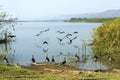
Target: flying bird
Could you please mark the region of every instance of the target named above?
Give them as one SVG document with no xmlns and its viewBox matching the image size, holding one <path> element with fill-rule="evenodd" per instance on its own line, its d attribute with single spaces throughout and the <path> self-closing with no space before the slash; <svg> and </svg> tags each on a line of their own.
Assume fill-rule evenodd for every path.
<svg viewBox="0 0 120 80">
<path fill-rule="evenodd" d="M 77 30 L 76 32 L 75 30 L 74 34 L 78 34 Z"/>
<path fill-rule="evenodd" d="M 77 36 L 71 39 L 67 36 L 66 36 L 69 40 L 70 43 L 68 44 L 72 44 L 72 41 L 77 38 Z"/>
<path fill-rule="evenodd" d="M 43 44 L 48 44 L 48 42 L 46 41 L 44 41 Z"/>
<path fill-rule="evenodd" d="M 65 37 L 61 38 L 56 37 L 61 43 L 62 41 Z"/>
</svg>

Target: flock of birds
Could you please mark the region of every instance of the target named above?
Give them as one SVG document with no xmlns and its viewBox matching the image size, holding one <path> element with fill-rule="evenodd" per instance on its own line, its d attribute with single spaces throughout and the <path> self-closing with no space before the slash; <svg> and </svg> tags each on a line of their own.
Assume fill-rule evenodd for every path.
<svg viewBox="0 0 120 80">
<path fill-rule="evenodd" d="M 73 43 L 73 40 L 77 39 L 77 35 L 74 34 L 79 34 L 79 32 L 77 31 L 72 32 L 74 33 L 66 33 L 65 31 L 59 30 L 57 31 L 56 32 L 60 35 L 61 33 L 62 36 L 57 36 L 55 37 L 58 41 L 60 45 L 64 45 L 66 44 L 62 42 L 64 41 L 62 40 L 67 39 L 67 42 L 66 43 L 70 45 L 71 44 Z M 42 34 L 47 32 L 51 30 L 51 28 L 49 28 L 44 30 L 43 30 L 36 34 L 35 36 L 41 36 Z M 42 42 L 42 45 L 49 45 L 49 41 L 46 40 Z M 42 51 L 46 53 L 47 51 L 48 53 L 48 48 L 44 48 L 43 46 L 39 46 L 44 50 Z M 76 45 L 72 45 L 76 48 L 78 48 L 78 46 Z M 63 33 L 64 35 L 62 35 Z"/>
<path fill-rule="evenodd" d="M 72 38 L 69 36 L 71 36 L 73 35 L 69 33 L 67 34 L 62 38 L 56 37 L 57 40 L 61 43 L 62 43 L 62 41 L 66 38 L 70 41 L 66 44 L 72 44 L 73 40 L 74 40 L 78 37 L 76 36 Z M 50 62 L 55 63 L 56 61 L 53 55 L 51 59 L 47 56 L 49 55 L 47 53 L 45 60 L 50 63 Z M 50 31 L 50 28 L 46 29 L 42 31 L 41 31 L 37 34 L 34 36 L 39 36 L 46 32 Z M 33 54 L 31 59 L 32 63 L 36 63 L 36 60 Z M 5 55 L 4 60 L 4 61 L 6 64 L 10 64 L 9 61 Z M 80 57 L 76 54 L 75 53 L 76 60 L 77 58 L 76 62 L 79 62 L 80 61 Z M 65 59 L 61 62 L 61 66 L 62 65 L 66 64 L 67 60 L 66 62 L 66 57 L 63 58 Z M 49 45 L 49 42 L 45 40 L 45 41 L 42 42 L 42 45 Z M 58 30 L 57 33 L 60 34 L 65 34 L 65 31 L 62 31 Z M 44 53 L 48 52 L 48 49 L 43 48 L 43 52 L 46 52 Z M 17 37 L 14 35 L 10 35 L 8 36 L 12 38 L 13 37 Z M 80 34 L 76 31 L 74 32 L 72 33 L 74 34 Z M 18 64 L 18 63 L 17 62 L 17 64 Z"/>
<path fill-rule="evenodd" d="M 70 37 L 74 34 L 79 34 L 79 32 L 75 31 L 74 30 L 73 34 L 68 33 L 67 35 L 65 31 L 62 31 L 58 30 L 57 32 L 58 34 L 66 34 L 62 38 L 58 37 L 55 38 L 58 39 L 58 40 L 61 44 L 62 42 L 65 38 L 69 40 L 70 41 L 66 44 L 72 44 L 73 42 L 73 40 L 77 39 L 77 36 L 75 36 L 72 38 Z M 54 57 L 53 55 L 51 59 L 48 57 L 48 54 L 46 54 L 45 60 L 49 63 L 56 63 L 56 61 Z M 50 30 L 50 28 L 47 29 L 42 31 L 41 31 L 37 34 L 34 36 L 39 36 L 43 34 L 45 32 L 51 31 Z M 80 56 L 77 54 L 75 54 L 74 57 L 76 58 L 75 62 L 80 62 Z M 36 64 L 36 60 L 34 56 L 35 55 L 32 55 L 31 62 L 35 64 Z M 64 57 L 64 60 L 59 64 L 64 65 L 67 63 L 66 57 Z M 96 62 L 97 62 L 97 61 L 99 57 L 96 55 L 93 56 L 93 61 Z M 10 64 L 9 61 L 5 55 L 4 60 L 4 61 L 6 64 Z M 43 45 L 49 45 L 49 42 L 45 40 L 45 41 L 42 42 Z M 114 59 L 110 56 L 108 59 L 109 61 L 113 61 Z M 44 49 L 43 47 L 43 52 L 46 52 L 44 53 L 48 52 L 48 49 Z M 17 36 L 14 35 L 10 35 L 7 37 L 11 37 L 12 38 Z M 18 63 L 17 64 L 18 66 Z"/>
<path fill-rule="evenodd" d="M 60 44 L 63 42 L 64 39 L 66 38 L 67 39 L 69 40 L 69 42 L 66 42 L 67 44 L 72 44 L 73 40 L 77 39 L 77 36 L 73 36 L 73 34 L 79 34 L 78 31 L 75 31 L 71 34 L 71 33 L 67 33 L 67 34 L 65 34 L 67 32 L 60 30 L 56 31 L 60 35 L 60 34 L 64 34 L 64 36 L 62 35 L 63 37 L 56 37 L 57 40 L 60 42 Z M 52 56 L 51 60 L 49 59 L 48 54 L 46 55 L 46 58 L 45 58 L 47 62 L 50 62 L 51 61 L 52 63 L 55 63 L 55 59 L 54 56 Z M 39 33 L 34 36 L 39 36 L 42 35 L 42 34 L 51 30 L 51 28 L 49 28 L 39 32 Z M 77 54 L 75 54 L 75 57 L 76 57 L 76 62 L 79 62 L 80 61 L 80 57 Z M 49 45 L 49 42 L 45 40 L 45 41 L 43 41 L 43 43 L 42 43 L 43 45 Z M 61 65 L 63 65 L 66 64 L 66 56 L 63 61 L 61 62 Z M 31 59 L 33 63 L 35 63 L 35 58 L 34 58 L 34 55 L 32 55 L 32 59 Z M 48 51 L 48 48 L 47 49 L 43 48 L 43 52 L 45 52 L 46 53 Z M 72 36 L 73 36 L 73 37 Z"/>
<path fill-rule="evenodd" d="M 50 59 L 47 54 L 45 60 L 49 63 L 56 63 L 56 61 L 54 57 L 53 55 L 51 59 Z M 33 54 L 31 60 L 33 64 L 36 64 L 36 60 Z M 76 61 L 74 62 L 80 62 L 80 57 L 76 54 L 75 53 Z M 64 65 L 65 65 L 67 61 L 66 62 L 66 57 L 64 57 L 64 60 L 59 64 Z"/>
</svg>

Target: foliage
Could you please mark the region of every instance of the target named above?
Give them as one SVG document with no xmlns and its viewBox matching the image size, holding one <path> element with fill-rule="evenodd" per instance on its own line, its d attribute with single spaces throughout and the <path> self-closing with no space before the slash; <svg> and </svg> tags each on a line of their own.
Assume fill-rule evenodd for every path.
<svg viewBox="0 0 120 80">
<path fill-rule="evenodd" d="M 5 43 L 9 41 L 7 37 L 7 36 L 9 32 L 8 30 L 11 28 L 10 25 L 11 27 L 12 25 L 12 29 L 16 23 L 17 24 L 15 21 L 18 19 L 16 18 L 12 18 L 12 15 L 11 15 L 4 11 L 0 11 L 0 43 Z M 4 27 L 6 26 L 9 25 L 9 27 L 10 28 Z M 3 30 L 3 28 L 4 28 L 4 29 Z"/>
<path fill-rule="evenodd" d="M 9 13 L 4 12 L 0 12 L 0 28 L 1 28 L 6 25 L 10 24 L 16 20 L 18 19 L 16 18 L 10 18 L 13 16 L 8 14 Z"/>
<path fill-rule="evenodd" d="M 113 58 L 115 62 L 113 62 L 117 64 L 115 65 L 119 64 L 120 64 L 120 57 L 119 59 L 120 55 L 120 18 L 115 18 L 117 19 L 112 20 L 101 25 L 100 27 L 96 28 L 94 33 L 93 38 L 93 40 L 94 38 L 92 47 L 93 53 L 94 53 L 99 56 L 101 56 L 101 58 L 105 58 L 101 60 L 103 60 L 103 62 L 105 62 L 104 59 L 106 59 L 108 62 L 108 58 L 111 57 Z M 118 65 L 119 68 L 120 65 Z"/>
<path fill-rule="evenodd" d="M 69 20 L 65 20 L 65 22 L 93 22 L 100 23 L 109 21 L 114 19 L 116 18 L 72 18 Z"/>
</svg>

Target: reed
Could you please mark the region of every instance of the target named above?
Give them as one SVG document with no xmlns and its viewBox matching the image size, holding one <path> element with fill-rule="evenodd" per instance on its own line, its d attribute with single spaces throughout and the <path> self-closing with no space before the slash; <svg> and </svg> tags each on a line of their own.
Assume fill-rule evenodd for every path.
<svg viewBox="0 0 120 80">
<path fill-rule="evenodd" d="M 116 18 L 116 19 L 110 21 L 103 24 L 99 27 L 95 29 L 93 37 L 92 48 L 93 53 L 99 55 L 97 56 L 101 56 L 103 58 L 107 57 L 106 58 L 106 60 L 109 55 L 113 56 L 111 57 L 117 60 L 116 61 L 116 62 L 114 63 L 118 63 L 117 61 L 120 61 L 120 59 L 115 56 L 120 56 L 120 18 Z"/>
</svg>

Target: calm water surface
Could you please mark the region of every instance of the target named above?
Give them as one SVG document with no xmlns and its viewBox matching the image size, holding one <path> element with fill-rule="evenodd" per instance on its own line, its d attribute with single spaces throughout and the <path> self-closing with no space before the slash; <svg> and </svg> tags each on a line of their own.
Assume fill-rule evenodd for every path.
<svg viewBox="0 0 120 80">
<path fill-rule="evenodd" d="M 56 22 L 22 22 L 21 25 L 16 25 L 15 27 L 15 31 L 11 32 L 16 35 L 15 41 L 7 45 L 8 55 L 9 56 L 7 56 L 10 62 L 10 63 L 14 64 L 18 62 L 19 64 L 23 65 L 27 65 L 31 63 L 31 56 L 34 55 L 36 60 L 36 62 L 45 62 L 45 58 L 47 54 L 50 59 L 51 59 L 52 56 L 54 56 L 56 61 L 57 62 L 59 63 L 63 61 L 64 57 L 66 57 L 68 63 L 74 65 L 79 68 L 84 69 L 95 69 L 100 67 L 104 68 L 104 66 L 102 64 L 98 63 L 94 64 L 90 56 L 91 51 L 90 47 L 87 47 L 86 55 L 87 59 L 86 61 L 82 61 L 82 59 L 85 54 L 83 54 L 82 45 L 83 40 L 85 40 L 86 44 L 90 42 L 92 33 L 93 33 L 93 29 L 101 25 L 101 23 L 74 23 Z M 79 63 L 72 63 L 75 59 L 74 55 L 77 53 L 79 56 L 80 54 L 80 58 L 81 62 Z M 71 44 L 69 44 L 69 40 L 66 36 L 66 34 L 71 34 L 73 35 L 68 37 L 71 39 L 73 39 L 74 37 L 78 37 L 77 38 L 73 40 Z M 48 30 L 46 29 L 49 29 L 49 31 L 43 32 L 38 36 L 35 36 L 42 31 Z M 65 37 L 61 43 L 57 38 L 62 38 Z M 43 44 L 44 40 L 48 42 L 48 46 L 47 44 Z M 60 33 L 56 31 L 60 31 L 60 32 L 64 31 L 66 33 Z M 75 31 L 79 32 L 78 33 L 74 34 Z M 4 48 L 3 46 L 2 49 Z M 46 52 L 43 51 L 45 50 Z"/>
</svg>

